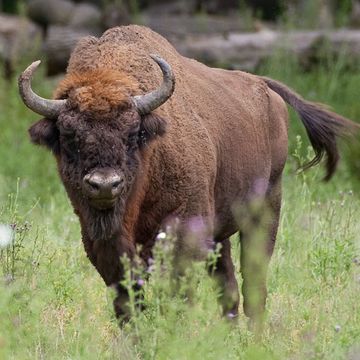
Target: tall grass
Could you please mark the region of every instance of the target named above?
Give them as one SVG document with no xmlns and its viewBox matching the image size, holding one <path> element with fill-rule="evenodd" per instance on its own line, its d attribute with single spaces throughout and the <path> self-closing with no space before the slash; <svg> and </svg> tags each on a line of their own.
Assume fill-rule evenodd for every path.
<svg viewBox="0 0 360 360">
<path fill-rule="evenodd" d="M 11 246 L 0 250 L 0 359 L 290 359 L 357 359 L 360 355 L 360 308 L 358 301 L 360 286 L 360 205 L 358 187 L 358 173 L 350 172 L 353 167 L 350 152 L 348 162 L 343 162 L 333 181 L 328 184 L 320 183 L 322 169 L 318 168 L 296 175 L 296 166 L 312 155 L 298 119 L 291 113 L 290 154 L 285 173 L 283 207 L 278 239 L 268 278 L 269 289 L 268 312 L 263 339 L 258 343 L 247 329 L 247 320 L 240 309 L 239 321 L 234 324 L 224 320 L 216 300 L 220 294 L 207 274 L 204 263 L 195 263 L 188 278 L 181 284 L 178 296 L 171 292 L 171 264 L 163 242 L 158 245 L 150 279 L 145 282 L 144 312 L 138 312 L 134 303 L 132 320 L 120 330 L 113 316 L 111 290 L 107 290 L 99 276 L 86 257 L 81 243 L 79 226 L 57 176 L 53 160 L 47 151 L 31 146 L 25 130 L 37 118 L 20 103 L 14 83 L 0 83 L 0 223 L 11 224 L 16 235 Z M 319 68 L 316 72 L 304 74 L 294 63 L 287 64 L 285 59 L 274 59 L 262 72 L 285 82 L 310 99 L 330 104 L 336 111 L 355 119 L 360 119 L 360 106 L 358 100 L 359 74 L 336 70 L 329 71 Z M 239 246 L 235 236 L 232 241 L 238 281 L 242 281 L 239 272 Z M 37 91 L 46 96 L 53 85 L 42 79 L 35 84 Z M 187 304 L 181 294 L 189 284 L 195 289 L 192 304 Z"/>
</svg>

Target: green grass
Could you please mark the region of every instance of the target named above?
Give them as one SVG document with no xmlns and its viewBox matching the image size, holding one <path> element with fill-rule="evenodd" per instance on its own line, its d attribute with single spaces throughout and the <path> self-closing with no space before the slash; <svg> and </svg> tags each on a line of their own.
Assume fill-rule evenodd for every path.
<svg viewBox="0 0 360 360">
<path fill-rule="evenodd" d="M 268 314 L 263 339 L 258 343 L 247 329 L 247 320 L 241 309 L 238 324 L 229 324 L 221 318 L 220 309 L 216 301 L 218 294 L 201 263 L 194 264 L 190 280 L 196 290 L 193 305 L 186 304 L 181 296 L 172 296 L 170 290 L 170 272 L 160 268 L 160 262 L 169 263 L 165 252 L 159 249 L 154 273 L 147 285 L 145 301 L 147 308 L 143 313 L 135 313 L 133 320 L 122 329 L 118 327 L 112 312 L 112 292 L 106 289 L 100 277 L 85 256 L 81 242 L 79 225 L 58 178 L 53 158 L 47 152 L 30 144 L 26 132 L 28 127 L 37 117 L 25 108 L 18 98 L 15 83 L 8 84 L 0 82 L 0 223 L 14 224 L 16 235 L 13 245 L 0 251 L 0 359 L 301 359 L 355 359 L 360 357 L 360 307 L 358 302 L 360 287 L 360 231 L 359 168 L 355 154 L 360 154 L 358 145 L 342 146 L 346 156 L 335 178 L 328 184 L 321 183 L 322 168 L 318 168 L 297 176 L 295 170 L 300 158 L 306 157 L 307 143 L 299 120 L 291 113 L 290 155 L 285 173 L 283 208 L 276 249 L 271 264 L 268 280 L 269 287 Z M 358 99 L 359 74 L 346 72 L 335 66 L 329 72 L 320 67 L 316 72 L 304 74 L 296 67 L 282 59 L 279 67 L 276 59 L 262 71 L 294 87 L 308 99 L 329 103 L 336 111 L 355 119 L 360 119 L 360 105 Z M 40 81 L 34 86 L 42 95 L 49 95 L 54 84 Z M 237 240 L 233 238 L 233 252 L 238 273 L 239 268 Z M 302 134 L 301 140 L 295 138 L 297 134 Z"/>
</svg>

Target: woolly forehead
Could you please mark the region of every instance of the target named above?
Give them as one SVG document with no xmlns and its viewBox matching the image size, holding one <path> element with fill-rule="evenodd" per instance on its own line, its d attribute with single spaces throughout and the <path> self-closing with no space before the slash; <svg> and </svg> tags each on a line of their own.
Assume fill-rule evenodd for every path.
<svg viewBox="0 0 360 360">
<path fill-rule="evenodd" d="M 97 69 L 79 73 L 71 73 L 66 75 L 59 85 L 54 95 L 55 99 L 69 99 L 72 105 L 78 107 L 80 112 L 88 112 L 99 115 L 95 117 L 107 118 L 114 110 L 125 109 L 129 108 L 131 104 L 130 96 L 132 96 L 138 91 L 138 87 L 134 79 L 116 70 L 102 69 Z"/>
</svg>

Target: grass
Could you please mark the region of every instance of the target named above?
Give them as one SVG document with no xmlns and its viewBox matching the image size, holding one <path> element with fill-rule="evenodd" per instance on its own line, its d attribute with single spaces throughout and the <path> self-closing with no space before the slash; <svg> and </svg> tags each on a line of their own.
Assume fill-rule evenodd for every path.
<svg viewBox="0 0 360 360">
<path fill-rule="evenodd" d="M 19 100 L 15 84 L 0 82 L 0 223 L 12 224 L 16 239 L 10 247 L 0 250 L 0 359 L 255 359 L 355 359 L 360 357 L 360 308 L 358 302 L 360 287 L 360 207 L 357 164 L 353 158 L 359 147 L 343 148 L 346 156 L 335 178 L 328 185 L 320 182 L 322 169 L 318 168 L 296 176 L 296 165 L 307 156 L 307 142 L 298 119 L 291 112 L 291 152 L 285 173 L 283 208 L 276 249 L 271 264 L 268 280 L 269 287 L 268 314 L 263 338 L 259 344 L 247 329 L 246 319 L 241 310 L 238 324 L 232 325 L 223 320 L 216 300 L 218 294 L 201 263 L 195 263 L 188 280 L 196 289 L 192 306 L 187 305 L 181 296 L 172 296 L 170 292 L 170 273 L 167 252 L 159 246 L 153 274 L 149 282 L 145 283 L 147 309 L 142 313 L 135 312 L 132 321 L 120 330 L 112 314 L 112 292 L 106 289 L 102 281 L 85 256 L 81 242 L 79 225 L 57 176 L 54 161 L 46 151 L 32 146 L 28 141 L 26 129 L 37 117 L 25 108 Z M 289 60 L 275 59 L 262 70 L 269 75 L 284 81 L 309 99 L 328 103 L 337 111 L 354 119 L 360 119 L 360 105 L 358 101 L 359 74 L 345 72 L 342 67 L 320 67 L 314 72 L 305 74 Z M 54 83 L 39 80 L 34 87 L 43 95 L 49 95 Z M 233 253 L 240 283 L 237 240 L 233 238 Z"/>
</svg>

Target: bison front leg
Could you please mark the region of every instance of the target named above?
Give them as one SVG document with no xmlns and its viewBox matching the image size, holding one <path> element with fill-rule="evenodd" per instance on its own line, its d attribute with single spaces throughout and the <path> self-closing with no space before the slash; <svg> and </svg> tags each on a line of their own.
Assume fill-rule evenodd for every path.
<svg viewBox="0 0 360 360">
<path fill-rule="evenodd" d="M 124 249 L 120 246 L 120 242 L 113 239 L 114 240 L 102 241 L 84 241 L 85 248 L 89 258 L 103 279 L 106 285 L 115 289 L 116 291 L 116 296 L 113 303 L 116 317 L 124 321 L 129 320 L 131 313 L 131 309 L 129 305 L 129 296 L 128 289 L 122 285 L 125 276 L 123 264 L 121 262 L 121 258 L 125 253 L 128 257 L 131 265 L 134 252 L 134 249 L 129 248 Z M 138 289 L 133 289 L 137 293 Z"/>
<path fill-rule="evenodd" d="M 131 316 L 133 313 L 134 305 L 137 310 L 142 310 L 144 309 L 143 305 L 140 305 L 141 301 L 139 300 L 143 300 L 143 296 L 141 292 L 141 287 L 135 284 L 131 290 L 134 294 L 134 299 L 135 304 L 132 305 L 130 302 L 130 298 L 128 288 L 126 288 L 119 283 L 114 287 L 117 293 L 115 298 L 113 302 L 114 310 L 116 316 L 121 322 L 125 322 L 129 321 Z"/>
<path fill-rule="evenodd" d="M 173 293 L 177 293 L 180 286 L 180 282 L 184 280 L 186 281 L 186 277 L 191 276 L 193 262 L 198 261 L 205 261 L 214 247 L 213 234 L 213 222 L 211 216 L 188 216 L 176 224 L 173 228 L 175 236 L 173 268 Z M 186 285 L 186 297 L 190 304 L 191 304 L 194 297 L 194 289 L 190 286 Z"/>
<path fill-rule="evenodd" d="M 219 301 L 222 306 L 224 315 L 231 319 L 237 317 L 238 313 L 239 299 L 239 293 L 238 284 L 235 275 L 234 271 L 234 267 L 231 256 L 231 245 L 230 240 L 231 239 L 227 238 L 221 242 L 220 256 L 217 260 L 215 265 L 209 269 L 211 275 L 213 275 L 217 281 L 218 285 L 220 289 L 220 297 Z"/>
</svg>

